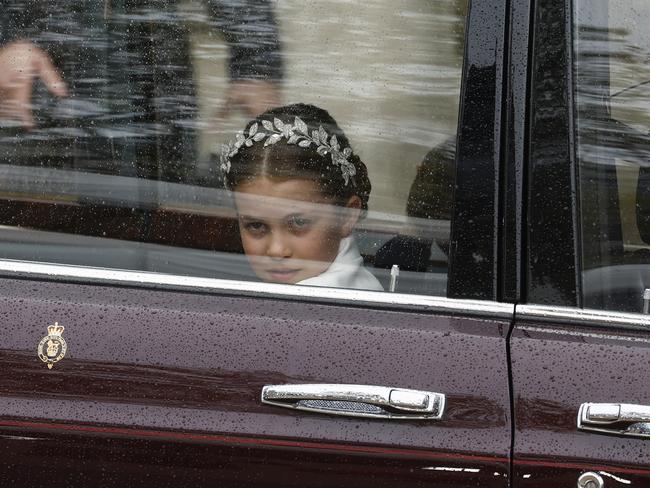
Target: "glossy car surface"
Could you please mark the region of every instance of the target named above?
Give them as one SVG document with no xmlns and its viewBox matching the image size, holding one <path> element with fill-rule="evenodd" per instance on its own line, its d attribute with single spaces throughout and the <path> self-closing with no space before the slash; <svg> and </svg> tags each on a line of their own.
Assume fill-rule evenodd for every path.
<svg viewBox="0 0 650 488">
<path fill-rule="evenodd" d="M 631 263 L 639 282 L 621 284 L 615 292 L 588 277 L 632 262 L 614 259 L 589 268 L 584 250 L 590 247 L 583 233 L 579 170 L 573 14 L 585 2 L 516 0 L 471 0 L 467 11 L 450 234 L 447 240 L 435 236 L 430 268 L 448 266 L 448 272 L 426 277 L 404 273 L 404 288 L 395 293 L 270 284 L 255 281 L 242 258 L 234 217 L 212 200 L 216 212 L 206 216 L 186 211 L 195 195 L 170 197 L 176 206 L 135 209 L 124 203 L 130 195 L 80 202 L 29 199 L 8 193 L 9 182 L 18 187 L 26 172 L 7 168 L 0 209 L 4 232 L 0 244 L 0 312 L 3 331 L 0 347 L 0 472 L 3 486 L 75 486 L 458 487 L 518 487 L 576 486 L 583 473 L 597 473 L 608 487 L 650 487 L 650 420 L 638 422 L 632 436 L 577 428 L 582 404 L 625 404 L 650 407 L 650 316 L 641 313 L 643 281 L 650 260 Z M 392 419 L 334 415 L 269 405 L 260 399 L 265 385 L 373 385 L 443 394 L 446 402 L 441 419 Z M 37 346 L 53 322 L 65 324 L 66 356 L 49 370 L 37 356 Z M 378 249 L 395 236 L 390 225 L 371 212 L 364 229 L 370 243 L 361 253 L 368 264 L 378 260 Z M 445 234 L 443 220 L 418 220 L 422 232 Z M 389 270 L 373 270 L 382 283 L 388 283 Z M 606 306 L 617 301 L 616 292 L 626 300 L 618 309 Z M 165 246 L 183 247 L 182 254 L 172 253 Z M 149 261 L 140 267 L 142 248 Z"/>
</svg>

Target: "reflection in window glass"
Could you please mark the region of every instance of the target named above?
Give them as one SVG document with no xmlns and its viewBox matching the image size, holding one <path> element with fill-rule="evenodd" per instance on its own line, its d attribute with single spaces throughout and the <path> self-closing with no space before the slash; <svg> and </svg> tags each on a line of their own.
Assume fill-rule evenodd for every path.
<svg viewBox="0 0 650 488">
<path fill-rule="evenodd" d="M 397 270 L 396 292 L 445 295 L 456 130 L 462 61 L 465 2 L 412 0 L 359 2 L 344 0 L 305 1 L 219 0 L 94 0 L 80 3 L 67 0 L 0 0 L 0 149 L 0 257 L 221 278 L 388 290 Z M 289 149 L 299 155 L 294 164 L 269 166 L 268 155 Z M 245 178 L 230 183 L 240 165 L 236 158 L 261 164 Z M 330 279 L 339 260 L 355 260 L 344 280 Z M 222 147 L 232 141 L 228 155 L 240 144 L 232 158 L 222 159 Z M 304 107 L 319 107 L 328 117 L 305 113 Z M 260 264 L 260 255 L 276 264 Z"/>
<path fill-rule="evenodd" d="M 644 290 L 650 287 L 650 35 L 646 27 L 650 14 L 650 4 L 640 0 L 600 0 L 596 2 L 580 0 L 575 8 L 578 151 L 582 229 L 583 287 L 585 307 L 642 312 Z"/>
</svg>

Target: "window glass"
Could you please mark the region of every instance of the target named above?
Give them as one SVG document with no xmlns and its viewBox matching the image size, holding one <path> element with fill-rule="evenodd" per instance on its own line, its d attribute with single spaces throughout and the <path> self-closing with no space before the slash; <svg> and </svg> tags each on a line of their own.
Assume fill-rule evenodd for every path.
<svg viewBox="0 0 650 488">
<path fill-rule="evenodd" d="M 177 0 L 1 0 L 0 27 L 0 258 L 149 271 L 217 278 L 384 290 L 391 289 L 391 273 L 400 273 L 393 287 L 397 292 L 445 295 L 456 131 L 462 62 L 465 7 L 464 0 L 412 0 L 357 2 L 347 1 Z"/>
<path fill-rule="evenodd" d="M 646 25 L 650 15 L 650 3 L 642 0 L 607 0 L 591 1 L 581 0 L 576 4 L 575 19 L 576 88 L 579 177 L 583 269 L 582 276 L 584 303 L 586 307 L 637 312 L 644 310 L 644 291 L 650 288 L 650 34 Z M 650 300 L 650 290 L 645 295 Z"/>
</svg>

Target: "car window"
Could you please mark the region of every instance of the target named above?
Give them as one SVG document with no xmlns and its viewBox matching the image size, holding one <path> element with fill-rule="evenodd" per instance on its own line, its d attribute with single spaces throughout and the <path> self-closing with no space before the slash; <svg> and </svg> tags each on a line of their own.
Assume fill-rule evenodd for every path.
<svg viewBox="0 0 650 488">
<path fill-rule="evenodd" d="M 444 295 L 446 291 L 456 132 L 462 62 L 465 4 L 463 0 L 370 2 L 308 1 L 231 1 L 84 2 L 81 7 L 68 0 L 33 2 L 3 0 L 0 34 L 0 248 L 1 258 L 158 272 L 205 277 Z"/>
<path fill-rule="evenodd" d="M 613 0 L 581 1 L 575 5 L 575 47 L 577 150 L 580 204 L 583 305 L 587 307 L 643 313 L 645 303 L 650 300 L 650 265 L 650 62 L 650 36 L 644 24 L 650 16 L 650 3 L 638 0 Z"/>
</svg>

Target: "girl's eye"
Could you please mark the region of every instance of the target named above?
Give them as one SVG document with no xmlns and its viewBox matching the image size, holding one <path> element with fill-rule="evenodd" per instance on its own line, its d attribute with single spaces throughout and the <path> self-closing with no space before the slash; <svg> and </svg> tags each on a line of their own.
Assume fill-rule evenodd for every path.
<svg viewBox="0 0 650 488">
<path fill-rule="evenodd" d="M 289 226 L 293 229 L 298 230 L 304 230 L 308 228 L 311 224 L 311 220 L 303 217 L 299 217 L 295 216 L 297 217 L 292 217 L 289 222 Z"/>
<path fill-rule="evenodd" d="M 244 224 L 244 227 L 247 232 L 254 234 L 261 234 L 265 233 L 267 229 L 266 225 L 262 222 L 258 222 L 252 221 L 254 222 L 248 222 Z"/>
</svg>

